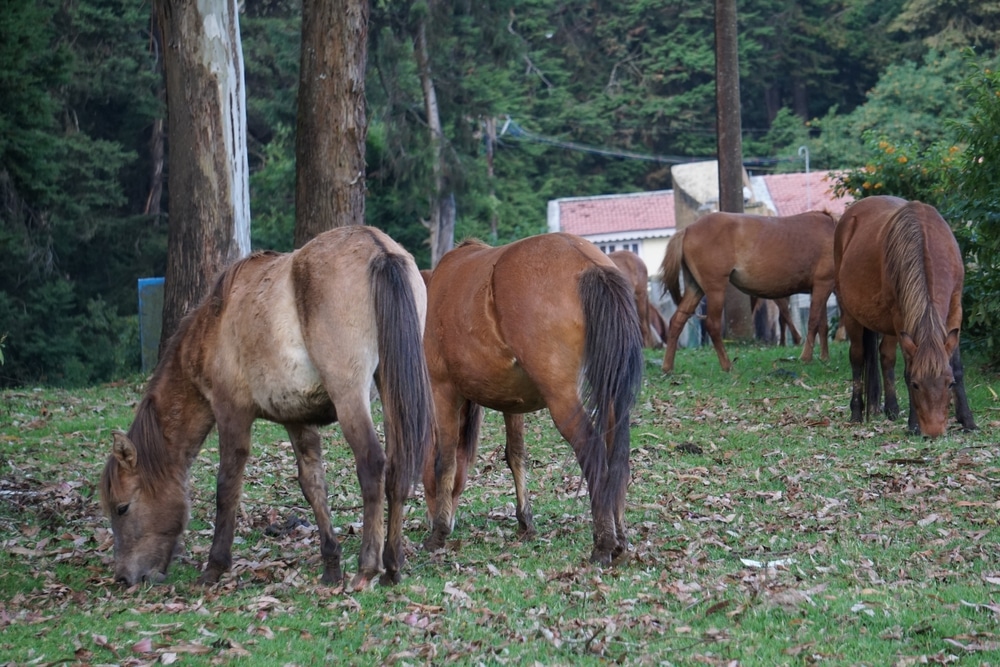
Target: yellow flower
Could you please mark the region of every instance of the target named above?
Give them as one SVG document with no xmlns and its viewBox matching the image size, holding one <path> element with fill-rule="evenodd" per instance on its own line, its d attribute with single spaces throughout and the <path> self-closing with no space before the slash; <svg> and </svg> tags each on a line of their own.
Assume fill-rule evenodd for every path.
<svg viewBox="0 0 1000 667">
<path fill-rule="evenodd" d="M 883 184 L 880 182 L 879 182 L 874 185 L 875 190 L 876 189 L 878 189 L 882 188 Z"/>
<path fill-rule="evenodd" d="M 867 190 L 871 188 L 871 184 L 869 181 L 865 181 L 862 186 L 863 189 Z"/>
<path fill-rule="evenodd" d="M 901 164 L 905 164 L 908 160 L 908 158 L 904 155 L 905 156 L 901 156 L 896 160 Z"/>
</svg>

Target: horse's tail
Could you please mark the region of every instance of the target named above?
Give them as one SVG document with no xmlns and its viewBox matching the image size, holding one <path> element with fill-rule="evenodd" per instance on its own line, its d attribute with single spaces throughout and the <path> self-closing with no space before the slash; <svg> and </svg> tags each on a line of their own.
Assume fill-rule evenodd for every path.
<svg viewBox="0 0 1000 667">
<path fill-rule="evenodd" d="M 370 283 L 376 316 L 379 359 L 378 373 L 380 397 L 382 402 L 386 445 L 386 491 L 395 492 L 399 498 L 405 498 L 421 467 L 432 436 L 432 397 L 423 346 L 423 324 L 409 277 L 408 259 L 404 255 L 384 253 L 374 257 L 369 267 Z"/>
<path fill-rule="evenodd" d="M 592 503 L 609 504 L 613 507 L 622 507 L 629 477 L 630 413 L 640 390 L 643 362 L 643 341 L 632 288 L 621 273 L 613 267 L 595 266 L 583 272 L 578 286 L 585 320 L 584 361 L 584 402 L 587 415 L 593 419 L 592 439 L 587 444 L 587 451 L 578 455 L 592 495 Z M 594 485 L 602 479 L 605 469 L 607 473 L 607 484 Z"/>
<path fill-rule="evenodd" d="M 661 279 L 663 287 L 669 292 L 675 304 L 680 304 L 682 297 L 680 286 L 680 276 L 683 259 L 683 240 L 684 230 L 679 230 L 673 235 L 668 244 L 661 266 Z"/>
<path fill-rule="evenodd" d="M 865 398 L 865 415 L 866 419 L 878 414 L 881 400 L 881 377 L 879 343 L 879 335 L 875 331 L 865 328 L 863 332 L 862 343 L 863 355 L 862 376 Z"/>
</svg>

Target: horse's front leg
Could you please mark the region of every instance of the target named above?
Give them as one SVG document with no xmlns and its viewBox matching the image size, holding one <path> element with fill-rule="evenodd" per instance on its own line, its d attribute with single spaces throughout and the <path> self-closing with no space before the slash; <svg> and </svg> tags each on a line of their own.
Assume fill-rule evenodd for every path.
<svg viewBox="0 0 1000 667">
<path fill-rule="evenodd" d="M 898 396 L 895 381 L 896 352 L 898 340 L 895 336 L 884 335 L 880 343 L 879 352 L 884 395 L 884 412 L 887 418 L 892 421 L 898 419 L 900 412 L 898 401 Z M 916 417 L 911 399 L 910 421 L 911 429 Z M 909 377 L 907 373 L 904 379 L 909 392 Z"/>
<path fill-rule="evenodd" d="M 512 474 L 514 481 L 516 500 L 516 516 L 519 526 L 519 534 L 522 539 L 533 539 L 537 533 L 534 522 L 530 499 L 527 489 L 527 455 L 524 438 L 524 414 L 504 413 L 504 417 L 506 437 L 505 457 Z"/>
<path fill-rule="evenodd" d="M 807 333 L 800 359 L 804 362 L 810 362 L 813 358 L 814 348 L 817 338 L 819 339 L 822 360 L 827 360 L 829 356 L 827 338 L 828 331 L 826 298 L 830 295 L 828 291 L 825 296 L 814 288 L 811 293 L 809 315 L 808 313 Z"/>
<path fill-rule="evenodd" d="M 330 585 L 339 585 L 343 580 L 341 561 L 342 548 L 334 533 L 328 501 L 328 490 L 323 461 L 321 438 L 316 428 L 297 424 L 285 424 L 296 456 L 298 471 L 298 481 L 304 496 L 313 510 L 320 537 L 320 547 L 323 564 L 322 583 Z"/>
<path fill-rule="evenodd" d="M 215 530 L 207 564 L 197 583 L 209 585 L 216 583 L 222 575 L 230 569 L 232 564 L 231 550 L 234 537 L 236 511 L 241 498 L 245 466 L 249 455 L 250 445 L 250 428 L 254 417 L 248 416 L 228 416 L 219 419 L 218 424 L 220 462 L 217 478 Z"/>
<path fill-rule="evenodd" d="M 951 364 L 954 378 L 953 395 L 955 403 L 956 418 L 962 426 L 964 430 L 969 431 L 977 429 L 971 410 L 964 385 L 964 368 L 960 356 L 960 351 L 957 346 L 953 351 L 951 357 Z"/>
<path fill-rule="evenodd" d="M 357 476 L 360 484 L 363 506 L 362 542 L 359 557 L 359 569 L 350 586 L 351 591 L 363 589 L 382 572 L 382 557 L 385 534 L 383 502 L 385 495 L 385 476 L 386 456 L 379 442 L 366 401 L 350 407 L 337 404 L 337 413 L 345 438 L 350 446 L 355 458 Z"/>
</svg>

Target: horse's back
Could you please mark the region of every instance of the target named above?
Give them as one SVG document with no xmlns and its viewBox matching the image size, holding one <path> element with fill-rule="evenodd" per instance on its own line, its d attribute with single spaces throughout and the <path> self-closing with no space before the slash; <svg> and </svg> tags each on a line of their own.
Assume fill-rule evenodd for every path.
<svg viewBox="0 0 1000 667">
<path fill-rule="evenodd" d="M 778 217 L 718 212 L 707 214 L 686 229 L 683 248 L 686 265 L 700 284 L 724 284 L 729 281 L 745 292 L 765 298 L 781 298 L 797 292 L 809 292 L 816 281 L 833 281 L 832 249 L 835 220 L 824 212 L 812 211 L 794 216 Z"/>
<path fill-rule="evenodd" d="M 555 383 L 575 387 L 581 364 L 583 345 L 583 312 L 578 291 L 578 280 L 587 268 L 599 265 L 614 268 L 613 262 L 590 242 L 573 235 L 554 233 L 530 237 L 496 248 L 477 243 L 462 245 L 446 254 L 435 268 L 428 292 L 428 322 L 425 343 L 432 378 L 456 385 L 468 398 L 487 407 L 512 412 L 533 411 L 545 406 L 536 371 L 543 365 L 557 376 Z"/>
<path fill-rule="evenodd" d="M 942 308 L 941 316 L 953 322 L 956 301 L 960 320 L 960 294 L 964 277 L 964 269 L 960 251 L 951 229 L 933 206 L 890 196 L 876 196 L 859 200 L 846 210 L 836 228 L 834 247 L 838 297 L 841 307 L 868 329 L 894 335 L 901 322 L 899 296 L 896 285 L 888 279 L 886 265 L 890 261 L 888 241 L 891 225 L 908 221 L 919 229 L 924 249 L 917 269 L 927 275 L 928 286 L 935 293 L 927 295 Z"/>
<path fill-rule="evenodd" d="M 227 400 L 255 406 L 258 415 L 279 422 L 327 422 L 337 418 L 331 402 L 349 393 L 354 400 L 367 393 L 378 361 L 377 330 L 368 266 L 374 257 L 387 252 L 409 256 L 398 244 L 382 232 L 366 226 L 339 227 L 319 235 L 296 252 L 247 263 L 233 279 L 220 320 L 213 379 L 216 390 L 228 393 Z M 426 311 L 425 288 L 411 257 L 408 274 L 421 318 Z"/>
</svg>

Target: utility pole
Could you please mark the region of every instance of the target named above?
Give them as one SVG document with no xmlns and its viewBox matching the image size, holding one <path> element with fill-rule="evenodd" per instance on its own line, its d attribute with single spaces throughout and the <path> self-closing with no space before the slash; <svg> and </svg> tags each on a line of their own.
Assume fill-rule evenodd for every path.
<svg viewBox="0 0 1000 667">
<path fill-rule="evenodd" d="M 744 213 L 741 129 L 741 117 L 736 0 L 715 0 L 715 27 L 717 132 L 719 175 L 719 209 L 724 212 Z M 730 284 L 727 289 L 725 309 L 727 337 L 738 340 L 752 340 L 753 330 L 749 296 L 741 292 Z"/>
</svg>

